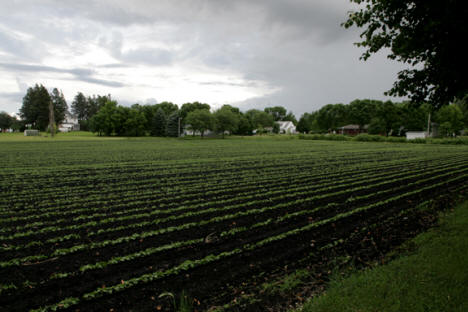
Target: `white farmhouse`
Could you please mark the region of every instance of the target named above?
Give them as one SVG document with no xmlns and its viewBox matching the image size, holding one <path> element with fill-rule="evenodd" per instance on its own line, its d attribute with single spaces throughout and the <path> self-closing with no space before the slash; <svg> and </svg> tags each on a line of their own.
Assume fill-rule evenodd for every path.
<svg viewBox="0 0 468 312">
<path fill-rule="evenodd" d="M 64 120 L 58 127 L 59 131 L 64 132 L 74 131 L 78 131 L 80 130 L 80 126 L 77 118 L 67 112 Z"/>
<path fill-rule="evenodd" d="M 279 124 L 279 133 L 288 134 L 292 134 L 296 133 L 296 126 L 290 121 L 280 121 L 276 122 Z"/>
<path fill-rule="evenodd" d="M 195 131 L 191 129 L 191 125 L 189 124 L 187 124 L 183 129 L 182 133 L 181 134 L 182 138 L 184 136 L 201 136 L 201 132 L 197 130 Z M 214 134 L 214 132 L 210 130 L 205 130 L 204 132 L 204 136 L 210 136 Z"/>
</svg>

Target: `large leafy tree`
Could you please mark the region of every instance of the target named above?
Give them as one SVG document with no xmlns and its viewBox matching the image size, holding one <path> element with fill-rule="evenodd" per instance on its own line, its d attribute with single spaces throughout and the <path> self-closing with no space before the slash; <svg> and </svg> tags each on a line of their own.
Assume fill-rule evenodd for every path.
<svg viewBox="0 0 468 312">
<path fill-rule="evenodd" d="M 118 117 L 119 113 L 116 101 L 107 101 L 97 114 L 94 115 L 90 120 L 90 128 L 92 132 L 97 132 L 100 136 L 104 134 L 104 135 L 109 136 L 116 132 L 116 130 L 118 127 L 119 118 Z"/>
<path fill-rule="evenodd" d="M 225 105 L 213 113 L 215 119 L 216 127 L 217 131 L 222 133 L 223 139 L 225 131 L 229 131 L 230 133 L 234 132 L 237 128 L 240 120 L 239 114 L 232 110 L 233 106 Z"/>
<path fill-rule="evenodd" d="M 251 109 L 246 112 L 245 115 L 248 119 L 254 129 L 260 129 L 268 127 L 273 127 L 274 123 L 274 117 L 270 114 L 266 113 L 266 112 L 255 109 Z"/>
<path fill-rule="evenodd" d="M 461 44 L 468 36 L 468 28 L 466 22 L 468 14 L 468 7 L 465 0 L 414 0 L 410 1 L 392 0 L 349 0 L 361 5 L 360 10 L 350 12 L 347 20 L 343 25 L 347 28 L 354 25 L 365 29 L 361 34 L 362 41 L 355 44 L 367 48 L 361 57 L 365 61 L 373 54 L 382 49 L 390 48 L 389 58 L 408 64 L 409 68 L 398 72 L 398 79 L 386 94 L 397 96 L 409 96 L 413 103 L 421 103 L 427 100 L 435 109 L 456 99 L 468 94 L 468 60 L 465 49 L 461 48 Z"/>
<path fill-rule="evenodd" d="M 172 114 L 173 112 L 178 110 L 178 105 L 171 102 L 164 101 L 164 102 L 159 103 L 154 105 L 154 111 L 157 112 L 157 110 L 162 109 L 162 110 L 166 116 L 168 116 Z M 207 103 L 206 105 L 208 105 Z"/>
<path fill-rule="evenodd" d="M 418 107 L 415 106 L 408 102 L 404 102 L 395 105 L 399 106 L 401 123 L 406 131 L 421 131 L 427 129 L 427 121 L 429 112 L 431 108 L 428 104 L 424 104 Z"/>
<path fill-rule="evenodd" d="M 104 106 L 106 102 L 111 100 L 111 96 L 109 95 L 100 96 L 102 95 L 94 95 L 91 97 L 87 97 L 85 106 L 84 110 L 84 114 L 87 120 L 88 119 L 89 119 L 95 115 L 99 110 L 101 108 Z M 80 105 L 84 102 L 80 95 Z"/>
<path fill-rule="evenodd" d="M 62 123 L 65 118 L 66 113 L 68 109 L 68 106 L 63 94 L 63 92 L 58 90 L 57 88 L 54 88 L 50 96 L 54 109 L 54 113 L 55 123 L 58 125 Z"/>
<path fill-rule="evenodd" d="M 146 118 L 143 112 L 139 110 L 132 108 L 124 107 L 120 106 L 118 110 L 122 112 L 123 120 L 121 120 L 123 125 L 122 130 L 117 135 L 134 136 L 144 136 L 146 132 L 145 129 Z"/>
<path fill-rule="evenodd" d="M 324 132 L 335 129 L 342 126 L 346 125 L 349 121 L 350 109 L 355 106 L 347 106 L 343 104 L 328 104 L 323 107 L 318 111 L 316 115 L 316 119 L 317 125 L 321 132 Z"/>
<path fill-rule="evenodd" d="M 3 130 L 11 128 L 14 119 L 7 113 L 2 111 L 1 113 L 0 111 L 0 132 Z"/>
<path fill-rule="evenodd" d="M 315 113 L 304 113 L 300 118 L 297 124 L 296 130 L 301 133 L 308 133 L 313 130 L 313 125 L 315 122 L 317 114 L 317 112 L 313 112 Z"/>
<path fill-rule="evenodd" d="M 49 105 L 51 98 L 46 88 L 42 85 L 38 85 L 36 84 L 33 88 L 29 87 L 26 94 L 23 98 L 23 103 L 20 109 L 20 114 L 22 118 L 26 124 L 31 124 L 33 128 L 37 129 L 42 131 L 45 130 L 49 122 Z"/>
<path fill-rule="evenodd" d="M 465 129 L 468 129 L 468 93 L 464 98 L 460 99 L 457 99 L 454 103 L 455 105 L 459 107 L 463 115 L 463 125 Z"/>
<path fill-rule="evenodd" d="M 273 107 L 267 107 L 263 110 L 268 114 L 269 114 L 273 117 L 274 121 L 283 121 L 286 115 L 287 115 L 287 109 L 281 106 L 275 106 Z"/>
<path fill-rule="evenodd" d="M 363 100 L 355 100 L 351 102 L 348 106 L 349 121 L 351 123 L 359 125 L 361 128 L 370 123 L 371 119 L 376 115 L 377 106 L 382 103 L 381 101 L 365 99 Z"/>
<path fill-rule="evenodd" d="M 446 106 L 442 107 L 435 115 L 435 120 L 439 123 L 440 127 L 440 131 L 442 135 L 449 136 L 455 135 L 459 134 L 460 130 L 462 130 L 464 125 L 463 120 L 463 114 L 459 106 L 453 104 Z"/>
<path fill-rule="evenodd" d="M 213 129 L 214 121 L 213 116 L 208 109 L 198 109 L 187 114 L 186 119 L 186 123 L 192 131 L 199 131 L 201 134 L 202 139 L 204 135 L 204 131 Z"/>
<path fill-rule="evenodd" d="M 194 111 L 203 109 L 209 111 L 211 107 L 210 106 L 209 104 L 202 103 L 198 102 L 195 102 L 191 103 L 186 103 L 181 106 L 179 114 L 181 121 L 183 125 L 188 124 L 184 121 L 189 113 Z"/>
</svg>

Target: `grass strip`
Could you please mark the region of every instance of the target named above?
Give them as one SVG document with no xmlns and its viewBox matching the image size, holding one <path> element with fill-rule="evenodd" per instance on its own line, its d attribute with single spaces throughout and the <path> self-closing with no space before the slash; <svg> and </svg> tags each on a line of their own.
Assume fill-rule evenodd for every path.
<svg viewBox="0 0 468 312">
<path fill-rule="evenodd" d="M 421 234 L 411 241 L 417 247 L 412 253 L 404 255 L 386 265 L 364 270 L 353 274 L 348 277 L 335 276 L 330 283 L 329 290 L 324 294 L 311 300 L 303 307 L 302 312 L 330 311 L 462 311 L 468 311 L 468 302 L 466 295 L 468 291 L 468 269 L 466 265 L 466 258 L 468 254 L 468 201 L 455 208 L 454 212 L 442 216 L 439 227 L 434 228 L 425 233 Z"/>
</svg>

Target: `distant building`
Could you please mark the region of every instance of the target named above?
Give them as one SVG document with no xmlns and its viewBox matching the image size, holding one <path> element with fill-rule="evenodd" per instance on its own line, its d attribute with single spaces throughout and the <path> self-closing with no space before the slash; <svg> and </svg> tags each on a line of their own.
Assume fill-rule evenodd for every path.
<svg viewBox="0 0 468 312">
<path fill-rule="evenodd" d="M 353 124 L 349 124 L 351 125 L 346 125 L 337 129 L 340 131 L 337 133 L 345 135 L 353 135 L 351 136 L 357 135 L 363 133 L 367 133 L 367 129 L 368 127 L 367 125 L 361 128 L 359 125 Z"/>
<path fill-rule="evenodd" d="M 182 138 L 184 136 L 201 136 L 201 132 L 197 130 L 195 131 L 192 130 L 190 124 L 187 124 L 183 129 L 182 133 L 181 134 Z M 211 136 L 215 134 L 213 131 L 209 130 L 205 130 L 204 132 L 204 136 Z"/>
<path fill-rule="evenodd" d="M 65 118 L 63 122 L 59 125 L 58 130 L 62 132 L 79 131 L 80 129 L 80 127 L 78 119 L 74 116 L 67 112 L 65 116 Z"/>
<path fill-rule="evenodd" d="M 406 139 L 410 140 L 415 139 L 425 139 L 427 136 L 427 132 L 425 131 L 407 131 L 406 134 Z"/>
<path fill-rule="evenodd" d="M 292 134 L 296 133 L 296 126 L 290 121 L 280 121 L 276 122 L 279 124 L 279 133 L 286 134 Z"/>
</svg>

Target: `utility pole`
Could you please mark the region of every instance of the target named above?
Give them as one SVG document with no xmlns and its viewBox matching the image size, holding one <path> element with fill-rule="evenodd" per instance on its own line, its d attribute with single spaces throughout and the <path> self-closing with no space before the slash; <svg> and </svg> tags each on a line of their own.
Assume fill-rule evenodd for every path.
<svg viewBox="0 0 468 312">
<path fill-rule="evenodd" d="M 178 117 L 178 137 L 180 137 L 180 128 L 181 124 L 180 117 Z"/>
<path fill-rule="evenodd" d="M 428 117 L 427 132 L 427 137 L 431 136 L 430 135 L 430 130 L 431 116 L 431 112 L 429 112 Z"/>
<path fill-rule="evenodd" d="M 51 135 L 51 137 L 54 137 L 55 133 L 55 124 L 54 109 L 52 101 L 49 101 L 49 127 Z"/>
</svg>

